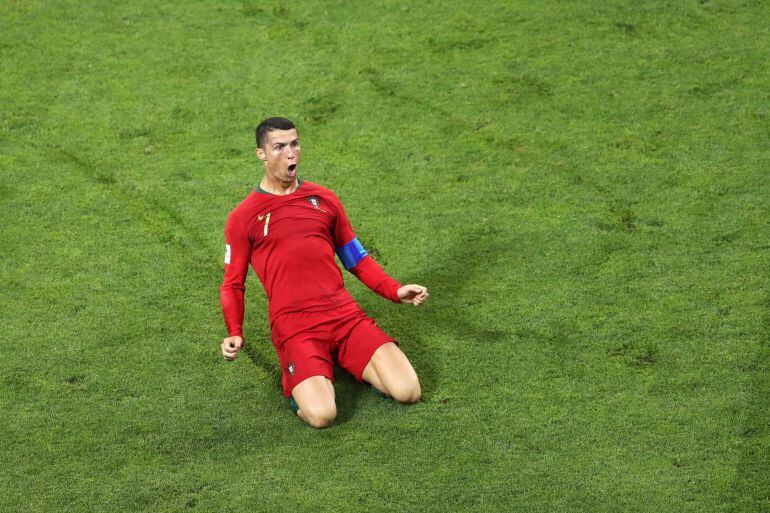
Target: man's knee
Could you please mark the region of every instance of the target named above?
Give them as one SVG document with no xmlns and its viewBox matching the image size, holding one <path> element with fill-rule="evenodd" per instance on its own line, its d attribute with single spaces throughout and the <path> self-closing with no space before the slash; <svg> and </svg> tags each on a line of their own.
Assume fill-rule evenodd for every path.
<svg viewBox="0 0 770 513">
<path fill-rule="evenodd" d="M 413 379 L 403 380 L 389 387 L 388 391 L 393 399 L 404 404 L 413 404 L 419 401 L 421 394 L 421 390 L 419 382 L 416 376 Z"/>
<path fill-rule="evenodd" d="M 337 412 L 335 403 L 329 404 L 316 404 L 305 407 L 300 410 L 301 416 L 310 426 L 317 428 L 325 428 L 331 425 L 336 417 Z"/>
</svg>

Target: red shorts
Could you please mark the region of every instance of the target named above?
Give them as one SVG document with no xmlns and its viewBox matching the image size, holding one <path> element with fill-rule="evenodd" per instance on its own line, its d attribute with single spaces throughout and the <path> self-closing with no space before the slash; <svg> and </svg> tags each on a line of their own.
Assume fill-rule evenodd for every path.
<svg viewBox="0 0 770 513">
<path fill-rule="evenodd" d="M 299 383 L 312 376 L 324 376 L 333 381 L 333 364 L 337 363 L 361 382 L 364 369 L 377 349 L 384 344 L 395 341 L 378 327 L 355 302 L 335 309 L 315 312 L 296 312 L 282 314 L 271 323 L 272 339 L 282 367 L 282 383 L 284 395 L 289 398 L 293 389 Z"/>
</svg>

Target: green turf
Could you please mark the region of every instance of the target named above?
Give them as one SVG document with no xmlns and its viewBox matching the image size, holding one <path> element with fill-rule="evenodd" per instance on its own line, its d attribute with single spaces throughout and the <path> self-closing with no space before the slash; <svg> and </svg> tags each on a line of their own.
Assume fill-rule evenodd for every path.
<svg viewBox="0 0 770 513">
<path fill-rule="evenodd" d="M 98 2 L 7 0 L 0 2 L 0 323 L 0 512 L 408 511 L 763 512 L 770 511 L 770 258 L 770 9 L 767 2 L 710 0 L 671 2 L 378 1 Z M 339 416 L 334 427 L 318 432 L 296 420 L 280 392 L 278 363 L 269 340 L 264 294 L 253 274 L 248 281 L 245 353 L 234 363 L 222 362 L 217 345 L 225 333 L 218 302 L 225 218 L 257 182 L 261 169 L 253 155 L 252 127 L 269 115 L 284 115 L 298 122 L 304 149 L 301 177 L 332 187 L 343 200 L 360 238 L 393 276 L 430 287 L 432 300 L 422 309 L 389 304 L 350 280 L 350 288 L 366 309 L 401 342 L 423 381 L 423 401 L 408 408 L 378 397 L 342 374 L 337 381 Z"/>
</svg>

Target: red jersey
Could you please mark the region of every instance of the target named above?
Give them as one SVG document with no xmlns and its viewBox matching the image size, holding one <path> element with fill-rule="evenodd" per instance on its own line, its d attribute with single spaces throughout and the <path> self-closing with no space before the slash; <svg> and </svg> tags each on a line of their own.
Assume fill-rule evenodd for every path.
<svg viewBox="0 0 770 513">
<path fill-rule="evenodd" d="M 282 313 L 298 311 L 317 311 L 331 309 L 353 302 L 354 298 L 345 290 L 341 272 L 334 259 L 335 250 L 345 267 L 371 289 L 386 298 L 398 303 L 397 291 L 401 285 L 385 273 L 367 253 L 356 238 L 342 204 L 332 191 L 304 180 L 293 194 L 281 196 L 255 190 L 229 214 L 225 230 L 226 247 L 224 280 L 220 289 L 222 309 L 230 336 L 242 335 L 245 282 L 250 263 L 267 293 L 270 322 Z"/>
</svg>

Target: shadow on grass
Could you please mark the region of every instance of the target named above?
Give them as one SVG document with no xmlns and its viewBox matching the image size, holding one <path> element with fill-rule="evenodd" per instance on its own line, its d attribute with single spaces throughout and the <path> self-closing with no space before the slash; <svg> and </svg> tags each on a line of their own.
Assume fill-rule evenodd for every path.
<svg viewBox="0 0 770 513">
<path fill-rule="evenodd" d="M 471 281 L 477 273 L 490 273 L 510 252 L 512 246 L 496 228 L 479 231 L 459 233 L 446 243 L 448 257 L 435 259 L 429 269 L 414 274 L 416 281 L 428 287 L 431 292 L 431 300 L 422 308 L 432 308 L 436 314 L 418 317 L 409 305 L 394 308 L 383 303 L 381 298 L 372 294 L 358 299 L 360 305 L 400 342 L 404 351 L 417 370 L 422 385 L 423 401 L 429 403 L 442 400 L 441 394 L 435 394 L 441 386 L 441 372 L 448 357 L 445 339 L 459 340 L 463 343 L 481 345 L 497 344 L 511 338 L 512 334 L 506 331 L 484 327 L 473 322 L 476 316 L 465 295 Z M 370 394 L 369 385 L 359 383 L 345 371 L 335 367 L 335 389 L 338 406 L 338 417 L 334 424 L 342 424 L 353 418 L 362 394 Z M 264 353 L 273 350 L 269 339 L 247 345 L 245 350 L 251 361 L 265 372 L 273 382 L 277 392 L 281 394 L 281 372 L 279 366 Z M 442 334 L 440 343 L 429 343 L 436 333 Z"/>
<path fill-rule="evenodd" d="M 270 340 L 263 340 L 259 339 L 254 342 L 246 342 L 243 350 L 246 354 L 252 363 L 262 370 L 269 378 L 272 388 L 282 395 L 281 374 L 281 370 L 277 358 L 269 356 L 263 352 L 269 350 L 274 352 L 273 346 Z"/>
<path fill-rule="evenodd" d="M 472 281 L 477 274 L 492 273 L 511 251 L 511 245 L 499 228 L 489 227 L 484 229 L 457 233 L 444 243 L 445 257 L 433 260 L 430 267 L 413 275 L 416 282 L 425 285 L 431 293 L 431 299 L 422 308 L 428 308 L 436 313 L 426 316 L 415 315 L 406 304 L 397 309 L 374 306 L 377 299 L 366 298 L 361 303 L 365 310 L 380 310 L 376 317 L 385 326 L 393 326 L 393 336 L 402 342 L 403 349 L 418 372 L 422 387 L 422 402 L 444 401 L 436 391 L 440 389 L 442 378 L 441 374 L 449 355 L 447 341 L 458 340 L 464 344 L 490 345 L 510 339 L 511 333 L 478 325 L 474 321 L 477 317 L 471 300 L 466 296 Z M 437 333 L 442 335 L 439 343 L 431 343 Z M 483 298 L 474 298 L 483 303 Z"/>
</svg>

